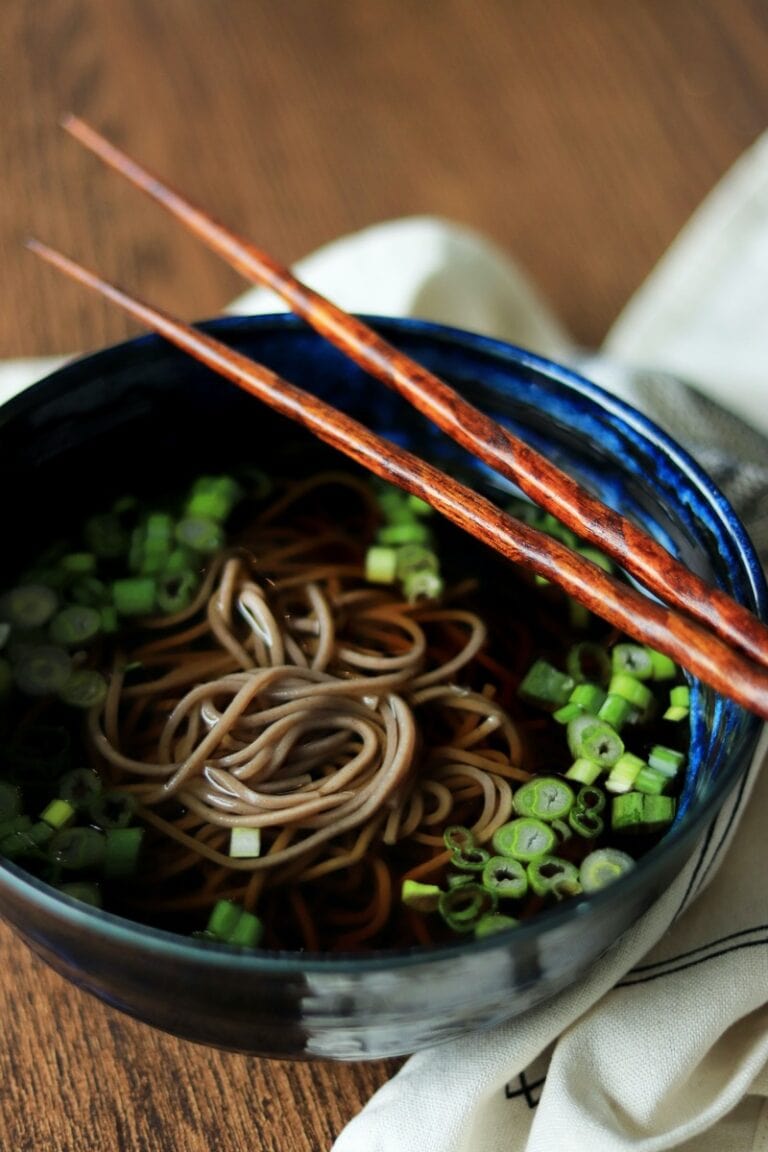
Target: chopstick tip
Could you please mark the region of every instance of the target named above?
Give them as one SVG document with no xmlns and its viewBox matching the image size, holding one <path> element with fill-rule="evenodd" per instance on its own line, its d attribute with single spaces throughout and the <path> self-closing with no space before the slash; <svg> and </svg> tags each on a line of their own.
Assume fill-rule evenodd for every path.
<svg viewBox="0 0 768 1152">
<path fill-rule="evenodd" d="M 70 111 L 66 111 L 59 117 L 59 126 L 70 133 L 75 128 L 83 123 L 77 115 Z"/>
</svg>

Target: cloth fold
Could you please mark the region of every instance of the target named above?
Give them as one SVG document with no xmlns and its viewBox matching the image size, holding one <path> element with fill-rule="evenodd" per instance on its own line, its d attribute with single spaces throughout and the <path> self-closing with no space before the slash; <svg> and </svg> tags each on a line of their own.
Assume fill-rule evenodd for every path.
<svg viewBox="0 0 768 1152">
<path fill-rule="evenodd" d="M 768 1148 L 768 888 L 763 882 L 764 817 L 768 810 L 768 773 L 759 771 L 768 751 L 766 731 L 749 772 L 715 818 L 683 872 L 665 894 L 578 984 L 508 1024 L 412 1056 L 339 1136 L 332 1152 L 666 1152 L 754 1152 Z M 347 308 L 376 314 L 420 316 L 501 337 L 571 364 L 642 409 L 689 449 L 725 491 L 748 528 L 764 563 L 768 561 L 768 429 L 768 326 L 763 315 L 768 294 L 768 137 L 766 133 L 715 189 L 614 326 L 601 353 L 588 355 L 578 348 L 518 267 L 480 236 L 446 221 L 420 217 L 380 224 L 328 246 L 296 265 L 300 277 Z M 0 401 L 57 364 L 48 360 L 0 367 Z M 270 292 L 255 288 L 234 301 L 230 312 L 270 312 L 282 309 Z"/>
</svg>

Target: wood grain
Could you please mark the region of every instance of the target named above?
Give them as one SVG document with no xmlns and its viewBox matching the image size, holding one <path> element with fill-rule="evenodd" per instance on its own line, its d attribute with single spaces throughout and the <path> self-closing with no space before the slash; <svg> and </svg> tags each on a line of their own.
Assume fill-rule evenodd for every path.
<svg viewBox="0 0 768 1152">
<path fill-rule="evenodd" d="M 41 354 L 95 347 L 135 329 L 106 306 L 59 282 L 22 249 L 22 237 L 33 232 L 187 318 L 214 314 L 243 287 L 238 277 L 67 139 L 55 124 L 66 109 L 81 113 L 236 228 L 288 262 L 337 235 L 382 219 L 425 212 L 449 216 L 487 233 L 520 259 L 580 342 L 594 345 L 715 181 L 768 124 L 768 7 L 760 0 L 487 0 L 413 4 L 408 0 L 372 0 L 364 4 L 239 0 L 5 0 L 0 48 L 0 256 L 0 356 Z M 279 1065 L 184 1044 L 117 1015 L 60 980 L 0 928 L 3 1027 L 0 1048 L 0 1146 L 20 1152 L 139 1152 L 327 1149 L 345 1122 L 397 1065 Z"/>
</svg>

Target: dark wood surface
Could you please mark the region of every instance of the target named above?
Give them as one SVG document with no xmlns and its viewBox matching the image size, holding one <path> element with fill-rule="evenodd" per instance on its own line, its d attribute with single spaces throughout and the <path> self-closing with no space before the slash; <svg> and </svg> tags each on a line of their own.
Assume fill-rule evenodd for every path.
<svg viewBox="0 0 768 1152">
<path fill-rule="evenodd" d="M 343 233 L 398 215 L 434 212 L 483 230 L 521 261 L 579 341 L 594 346 L 710 187 L 768 124 L 768 8 L 762 0 L 440 0 L 372 0 L 359 4 L 311 0 L 5 0 L 0 44 L 0 357 L 91 349 L 134 331 L 122 317 L 40 265 L 21 246 L 26 233 L 38 235 L 190 319 L 215 314 L 242 288 L 236 276 L 138 195 L 102 169 L 55 126 L 60 113 L 72 109 L 95 123 L 218 215 L 288 261 Z M 54 976 L 1 928 L 0 1147 L 18 1152 L 122 1152 L 315 1150 L 328 1148 L 345 1122 L 397 1066 L 396 1062 L 347 1066 L 279 1064 L 216 1052 L 176 1041 L 116 1014 Z"/>
</svg>

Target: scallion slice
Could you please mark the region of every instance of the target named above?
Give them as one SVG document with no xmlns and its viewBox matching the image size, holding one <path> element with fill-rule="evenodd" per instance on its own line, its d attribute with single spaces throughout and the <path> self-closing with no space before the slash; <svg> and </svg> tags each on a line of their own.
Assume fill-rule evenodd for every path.
<svg viewBox="0 0 768 1152">
<path fill-rule="evenodd" d="M 513 806 L 518 815 L 535 817 L 548 822 L 566 817 L 572 806 L 574 801 L 574 793 L 571 787 L 563 780 L 557 777 L 538 777 L 524 784 L 514 793 Z"/>
<path fill-rule="evenodd" d="M 95 828 L 83 827 L 70 827 L 57 832 L 48 846 L 48 853 L 51 860 L 67 870 L 82 870 L 100 866 L 104 860 L 105 850 L 105 836 Z"/>
<path fill-rule="evenodd" d="M 613 883 L 635 867 L 635 861 L 630 855 L 617 849 L 608 847 L 595 850 L 583 859 L 580 869 L 580 878 L 584 893 L 593 893 L 602 889 Z"/>
<path fill-rule="evenodd" d="M 541 820 L 529 817 L 520 817 L 503 825 L 493 834 L 492 843 L 494 850 L 498 855 L 527 862 L 551 852 L 556 842 L 556 834 L 549 825 Z"/>
<path fill-rule="evenodd" d="M 107 695 L 107 684 L 102 674 L 94 669 L 80 668 L 73 672 L 59 692 L 59 696 L 62 701 L 70 706 L 86 710 L 101 704 Z"/>
<path fill-rule="evenodd" d="M 15 629 L 28 630 L 42 627 L 53 615 L 58 605 L 58 596 L 52 588 L 40 583 L 27 583 L 13 588 L 0 598 L 0 618 L 11 624 Z"/>
<path fill-rule="evenodd" d="M 553 855 L 545 855 L 529 862 L 527 869 L 528 880 L 532 891 L 539 896 L 552 895 L 558 899 L 578 894 L 581 890 L 578 868 L 571 862 Z"/>
<path fill-rule="evenodd" d="M 35 645 L 22 652 L 14 669 L 15 681 L 20 690 L 28 695 L 42 696 L 59 692 L 66 683 L 72 672 L 72 664 L 71 657 L 63 648 L 52 645 Z"/>
<path fill-rule="evenodd" d="M 523 897 L 528 889 L 528 880 L 525 868 L 521 861 L 505 856 L 491 856 L 482 870 L 482 883 L 484 887 L 495 892 L 500 899 L 518 899 Z"/>
</svg>

